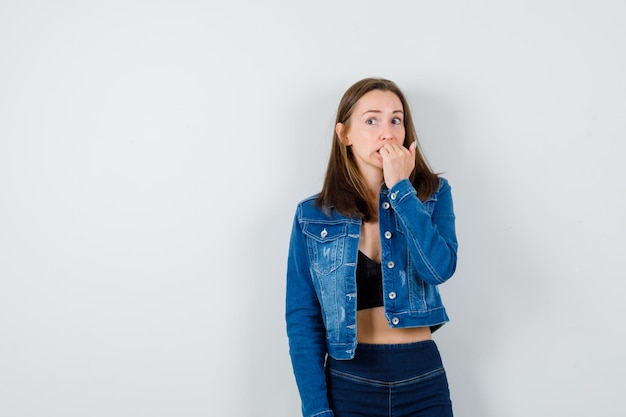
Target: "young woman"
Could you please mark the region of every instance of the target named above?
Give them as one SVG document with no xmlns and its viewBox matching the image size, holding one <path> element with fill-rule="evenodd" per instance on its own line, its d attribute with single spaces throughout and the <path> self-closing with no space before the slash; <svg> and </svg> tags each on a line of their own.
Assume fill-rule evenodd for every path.
<svg viewBox="0 0 626 417">
<path fill-rule="evenodd" d="M 404 416 L 453 416 L 447 380 L 440 356 L 431 334 L 449 320 L 436 287 L 451 277 L 455 271 L 457 246 L 451 190 L 447 181 L 433 173 L 420 151 L 407 99 L 395 83 L 384 79 L 368 78 L 357 82 L 346 91 L 339 104 L 329 163 L 321 193 L 301 201 L 297 207 L 291 236 L 287 270 L 286 317 L 291 360 L 302 403 L 303 417 Z"/>
</svg>

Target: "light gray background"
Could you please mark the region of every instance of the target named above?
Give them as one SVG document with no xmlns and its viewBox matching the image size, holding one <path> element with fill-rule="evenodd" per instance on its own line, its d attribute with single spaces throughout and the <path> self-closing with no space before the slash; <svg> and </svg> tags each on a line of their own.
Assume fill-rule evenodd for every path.
<svg viewBox="0 0 626 417">
<path fill-rule="evenodd" d="M 335 1 L 5 1 L 0 2 L 0 415 L 9 417 L 268 416 L 298 416 L 300 404 L 289 364 L 283 316 L 285 266 L 291 221 L 296 201 L 319 190 L 327 162 L 334 113 L 340 96 L 350 84 L 366 76 L 384 76 L 397 82 L 408 94 L 426 156 L 451 182 L 456 205 L 460 246 L 457 275 L 441 288 L 452 321 L 435 334 L 447 367 L 457 417 L 624 416 L 624 357 L 624 252 L 626 175 L 622 156 L 626 134 L 626 3 L 619 1 Z"/>
</svg>

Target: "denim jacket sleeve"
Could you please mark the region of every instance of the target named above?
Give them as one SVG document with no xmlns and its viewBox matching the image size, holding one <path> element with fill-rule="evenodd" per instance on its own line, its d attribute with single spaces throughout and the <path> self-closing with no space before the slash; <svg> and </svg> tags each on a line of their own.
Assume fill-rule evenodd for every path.
<svg viewBox="0 0 626 417">
<path fill-rule="evenodd" d="M 390 201 L 399 221 L 399 226 L 407 236 L 407 242 L 411 258 L 421 279 L 429 284 L 436 285 L 443 283 L 453 275 L 456 267 L 458 245 L 455 230 L 455 217 L 450 186 L 445 178 L 440 178 L 440 189 L 423 202 L 417 196 L 416 191 L 408 179 L 404 179 L 396 184 L 389 191 Z"/>
<path fill-rule="evenodd" d="M 291 234 L 288 258 L 286 294 L 286 322 L 290 356 L 295 377 L 302 403 L 302 412 L 304 417 L 330 417 L 334 415 L 329 406 L 328 401 L 324 365 L 327 352 L 324 324 L 320 305 L 315 290 L 310 271 L 310 267 L 302 230 L 296 213 Z"/>
</svg>

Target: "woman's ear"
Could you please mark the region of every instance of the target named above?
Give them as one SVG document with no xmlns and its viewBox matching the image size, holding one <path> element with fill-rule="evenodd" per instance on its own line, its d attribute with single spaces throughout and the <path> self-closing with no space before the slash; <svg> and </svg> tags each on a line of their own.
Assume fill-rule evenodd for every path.
<svg viewBox="0 0 626 417">
<path fill-rule="evenodd" d="M 342 123 L 337 123 L 335 129 L 335 131 L 340 141 L 346 146 L 350 146 L 351 144 L 348 137 L 344 134 L 348 133 L 346 131 L 345 125 Z"/>
</svg>

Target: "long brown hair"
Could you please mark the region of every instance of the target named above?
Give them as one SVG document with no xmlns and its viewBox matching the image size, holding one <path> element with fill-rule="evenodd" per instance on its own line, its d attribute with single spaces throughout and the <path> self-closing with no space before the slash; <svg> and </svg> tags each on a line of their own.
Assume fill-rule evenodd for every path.
<svg viewBox="0 0 626 417">
<path fill-rule="evenodd" d="M 332 207 L 340 213 L 350 216 L 359 216 L 365 221 L 377 219 L 378 207 L 371 203 L 372 197 L 356 164 L 351 148 L 345 145 L 338 135 L 335 129 L 328 165 L 322 189 L 317 199 L 317 203 L 327 210 Z M 346 131 L 349 126 L 350 118 L 359 99 L 369 92 L 375 90 L 388 91 L 397 95 L 403 105 L 404 115 L 405 138 L 403 145 L 408 148 L 412 143 L 416 141 L 416 166 L 409 178 L 416 190 L 419 198 L 423 201 L 438 189 L 439 183 L 437 174 L 433 172 L 421 152 L 409 106 L 405 96 L 396 84 L 392 81 L 380 78 L 366 78 L 354 83 L 344 94 L 338 106 L 335 124 L 340 123 L 344 124 Z"/>
</svg>

